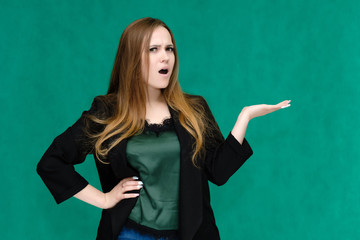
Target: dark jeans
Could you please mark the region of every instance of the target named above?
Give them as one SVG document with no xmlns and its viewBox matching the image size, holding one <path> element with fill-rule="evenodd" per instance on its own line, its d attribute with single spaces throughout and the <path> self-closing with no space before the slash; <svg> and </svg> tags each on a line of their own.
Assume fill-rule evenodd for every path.
<svg viewBox="0 0 360 240">
<path fill-rule="evenodd" d="M 178 240 L 178 238 L 176 238 L 170 237 L 172 238 L 164 237 L 159 238 L 149 235 L 140 233 L 135 230 L 127 228 L 128 227 L 123 227 L 122 230 L 119 235 L 117 240 Z"/>
</svg>

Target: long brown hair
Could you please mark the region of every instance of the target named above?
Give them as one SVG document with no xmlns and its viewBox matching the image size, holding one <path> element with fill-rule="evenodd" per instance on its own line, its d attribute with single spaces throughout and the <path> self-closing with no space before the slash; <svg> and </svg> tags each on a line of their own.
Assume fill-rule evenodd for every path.
<svg viewBox="0 0 360 240">
<path fill-rule="evenodd" d="M 101 99 L 106 106 L 112 105 L 113 110 L 111 116 L 103 118 L 95 115 L 89 115 L 88 118 L 94 122 L 105 126 L 99 133 L 89 133 L 90 137 L 95 140 L 95 147 L 94 152 L 97 158 L 103 163 L 108 163 L 105 158 L 111 149 L 125 139 L 143 131 L 145 122 L 146 104 L 146 84 L 142 76 L 141 61 L 142 53 L 145 53 L 144 63 L 148 66 L 148 48 L 153 31 L 160 26 L 166 28 L 170 33 L 174 49 L 175 61 L 172 74 L 170 78 L 169 84 L 162 92 L 165 100 L 170 107 L 178 112 L 181 125 L 192 135 L 195 140 L 194 149 L 192 156 L 192 161 L 195 166 L 199 166 L 196 159 L 203 153 L 204 137 L 204 130 L 208 122 L 204 117 L 204 110 L 199 101 L 199 100 L 190 97 L 181 90 L 178 80 L 178 75 L 179 67 L 177 50 L 174 37 L 168 26 L 162 20 L 147 17 L 135 21 L 128 26 L 124 31 L 120 40 L 111 76 L 108 92 Z"/>
</svg>

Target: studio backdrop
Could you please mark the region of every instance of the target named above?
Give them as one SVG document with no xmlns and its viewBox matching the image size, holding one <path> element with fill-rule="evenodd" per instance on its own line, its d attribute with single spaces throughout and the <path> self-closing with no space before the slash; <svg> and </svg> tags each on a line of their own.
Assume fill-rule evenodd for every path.
<svg viewBox="0 0 360 240">
<path fill-rule="evenodd" d="M 333 239 L 360 239 L 360 178 L 359 131 L 360 29 L 360 0 L 313 0 L 167 1 L 90 1 L 0 0 L 0 20 L 1 124 L 0 145 L 2 157 L 0 172 L 1 176 L 1 205 L 0 224 L 2 228 L 1 239 L 54 239 L 95 239 L 101 210 L 72 198 L 58 206 L 34 169 L 37 163 L 54 138 L 75 122 L 84 110 L 89 110 L 93 97 L 106 93 L 119 39 L 126 26 L 136 19 L 148 16 L 162 19 L 172 29 L 178 46 L 180 69 L 180 83 L 184 91 L 205 97 L 224 135 L 229 134 L 243 106 L 263 103 L 274 104 L 286 99 L 292 99 L 292 107 L 251 121 L 246 136 L 255 153 L 223 187 L 211 186 L 212 204 L 222 239 L 262 240 Z M 100 187 L 93 157 L 89 156 L 84 163 L 75 167 L 93 186 Z"/>
</svg>

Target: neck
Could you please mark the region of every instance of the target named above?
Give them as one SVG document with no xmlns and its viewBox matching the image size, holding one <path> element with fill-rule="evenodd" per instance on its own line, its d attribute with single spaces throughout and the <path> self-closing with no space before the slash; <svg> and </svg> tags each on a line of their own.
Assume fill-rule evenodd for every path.
<svg viewBox="0 0 360 240">
<path fill-rule="evenodd" d="M 149 105 L 155 104 L 157 103 L 161 103 L 165 102 L 165 100 L 161 90 L 159 89 L 153 89 L 149 88 L 148 91 L 148 93 L 146 97 L 146 104 Z"/>
</svg>

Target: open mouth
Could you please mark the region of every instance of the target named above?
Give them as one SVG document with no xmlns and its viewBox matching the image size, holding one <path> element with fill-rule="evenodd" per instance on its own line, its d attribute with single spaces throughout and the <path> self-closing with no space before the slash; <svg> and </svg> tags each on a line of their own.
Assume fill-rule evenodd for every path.
<svg viewBox="0 0 360 240">
<path fill-rule="evenodd" d="M 162 69 L 158 72 L 161 74 L 167 74 L 168 73 L 168 69 Z"/>
</svg>

